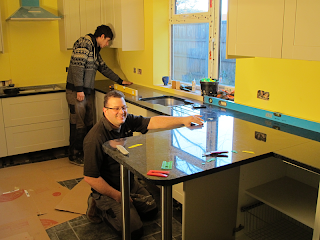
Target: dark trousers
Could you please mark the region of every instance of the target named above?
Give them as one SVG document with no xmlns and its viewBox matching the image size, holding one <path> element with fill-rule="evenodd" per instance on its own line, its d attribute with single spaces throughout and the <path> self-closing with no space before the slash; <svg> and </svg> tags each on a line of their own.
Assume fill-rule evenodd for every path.
<svg viewBox="0 0 320 240">
<path fill-rule="evenodd" d="M 130 221 L 131 239 L 139 239 L 143 233 L 143 224 L 141 220 L 149 220 L 153 218 L 157 215 L 158 211 L 157 205 L 154 199 L 146 189 L 136 180 L 134 180 L 134 184 L 130 191 L 132 202 L 130 202 Z M 122 204 L 107 196 L 101 195 L 97 193 L 91 193 L 91 196 L 95 199 L 96 203 L 96 207 L 101 211 L 102 216 L 112 227 L 117 233 L 121 234 L 122 230 L 122 224 L 121 205 Z"/>
<path fill-rule="evenodd" d="M 77 92 L 67 89 L 66 92 L 66 98 L 68 103 L 69 109 L 70 132 L 69 141 L 70 142 L 69 149 L 69 158 L 74 156 L 78 154 L 79 155 L 83 155 L 83 141 L 88 131 L 92 128 L 94 120 L 94 91 L 91 95 L 86 95 L 83 101 L 77 101 Z"/>
</svg>

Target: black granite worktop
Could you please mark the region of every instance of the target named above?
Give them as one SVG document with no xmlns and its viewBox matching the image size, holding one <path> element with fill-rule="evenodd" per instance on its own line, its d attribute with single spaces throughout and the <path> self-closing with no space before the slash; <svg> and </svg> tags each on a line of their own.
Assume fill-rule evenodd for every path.
<svg viewBox="0 0 320 240">
<path fill-rule="evenodd" d="M 205 121 L 204 127 L 189 129 L 185 127 L 132 137 L 127 139 L 126 147 L 130 153 L 128 157 L 121 154 L 116 150 L 107 147 L 106 150 L 117 160 L 138 175 L 146 177 L 154 181 L 158 184 L 172 184 L 190 179 L 190 176 L 197 177 L 209 174 L 233 167 L 259 160 L 270 156 L 274 156 L 280 159 L 315 172 L 320 173 L 320 134 L 312 131 L 269 120 L 208 104 L 204 104 L 207 108 L 194 109 L 191 105 L 172 107 L 168 107 L 138 100 L 142 98 L 174 94 L 134 84 L 129 87 L 138 90 L 138 96 L 133 96 L 129 94 L 125 94 L 127 102 L 163 115 L 183 116 L 194 114 L 200 114 Z M 163 161 L 174 161 L 174 167 L 166 181 L 158 181 L 160 177 L 150 177 L 145 174 L 150 170 L 160 170 Z M 65 91 L 65 83 L 60 83 L 56 89 L 41 89 L 33 91 L 21 91 L 18 95 L 12 96 L 0 93 L 0 98 L 59 92 Z M 210 161 L 210 157 L 201 157 L 204 152 L 214 150 L 229 150 L 228 157 L 220 158 Z M 100 80 L 95 82 L 95 90 L 104 93 L 108 92 L 114 82 L 110 80 Z M 140 143 L 144 145 L 130 149 L 128 147 Z M 203 104 L 195 100 L 187 99 L 196 104 Z"/>
<path fill-rule="evenodd" d="M 280 123 L 212 105 L 204 104 L 207 108 L 194 109 L 192 105 L 186 106 L 167 107 L 156 104 L 147 103 L 139 100 L 141 98 L 165 95 L 173 95 L 168 93 L 133 84 L 130 87 L 138 90 L 139 96 L 126 95 L 126 101 L 139 106 L 165 115 L 182 116 L 194 114 L 200 114 L 205 121 L 203 128 L 196 127 L 190 128 L 183 127 L 176 129 L 163 131 L 127 138 L 125 146 L 130 153 L 127 157 L 110 146 L 108 141 L 104 145 L 105 151 L 126 167 L 137 175 L 143 177 L 160 185 L 171 185 L 245 164 L 272 156 L 306 169 L 320 174 L 320 134 L 315 132 Z M 161 170 L 162 161 L 173 161 L 173 168 L 167 178 L 148 176 L 147 171 L 152 170 Z M 210 157 L 202 157 L 202 153 L 215 150 L 229 150 L 227 157 L 216 158 Z M 98 81 L 96 85 L 96 90 L 106 93 L 110 87 L 104 81 Z M 128 148 L 136 144 L 143 144 L 137 147 Z M 195 100 L 189 99 L 195 103 L 200 103 Z"/>
</svg>

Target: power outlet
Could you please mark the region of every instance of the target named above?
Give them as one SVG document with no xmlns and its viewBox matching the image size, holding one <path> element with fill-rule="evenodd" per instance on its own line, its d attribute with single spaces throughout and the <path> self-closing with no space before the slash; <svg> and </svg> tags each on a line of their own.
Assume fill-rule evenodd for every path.
<svg viewBox="0 0 320 240">
<path fill-rule="evenodd" d="M 136 73 L 136 68 L 133 68 L 133 73 Z"/>
<path fill-rule="evenodd" d="M 142 69 L 138 69 L 138 73 L 137 71 L 138 74 L 142 74 Z"/>
<path fill-rule="evenodd" d="M 68 72 L 68 67 L 66 67 L 66 72 Z"/>
</svg>

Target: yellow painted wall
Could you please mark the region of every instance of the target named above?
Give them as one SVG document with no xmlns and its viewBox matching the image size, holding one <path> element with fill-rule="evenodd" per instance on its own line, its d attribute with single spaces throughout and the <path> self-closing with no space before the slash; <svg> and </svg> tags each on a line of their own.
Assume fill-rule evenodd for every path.
<svg viewBox="0 0 320 240">
<path fill-rule="evenodd" d="M 60 51 L 58 21 L 4 21 L 20 7 L 20 0 L 1 0 L 0 5 L 2 25 L 3 29 L 4 53 L 0 53 L 0 81 L 11 79 L 15 85 L 19 87 L 24 86 L 49 84 L 66 82 L 66 68 L 69 64 L 71 54 L 70 50 L 64 52 Z M 57 0 L 40 0 L 40 6 L 57 15 Z M 103 49 L 102 53 L 108 57 L 104 59 L 109 67 L 114 67 L 115 49 Z M 97 79 L 106 79 L 101 74 L 97 74 Z"/>
<path fill-rule="evenodd" d="M 278 112 L 295 117 L 317 122 L 320 122 L 320 113 L 318 104 L 319 100 L 320 78 L 320 61 L 311 61 L 280 59 L 258 58 L 245 58 L 236 60 L 235 102 L 241 104 L 274 112 Z M 269 101 L 257 99 L 257 90 L 263 90 L 271 93 Z"/>
<path fill-rule="evenodd" d="M 237 103 L 259 108 L 313 121 L 320 122 L 320 113 L 317 109 L 318 95 L 317 91 L 320 87 L 320 62 L 311 61 L 259 58 L 237 59 L 236 78 L 236 95 L 235 99 Z M 5 53 L 0 54 L 0 81 L 12 79 L 16 86 L 25 86 L 66 82 L 66 75 L 65 69 L 69 64 L 71 51 L 60 52 L 58 21 L 34 21 L 22 22 L 6 21 L 4 20 L 19 8 L 19 0 L 1 0 L 0 5 Z M 122 77 L 141 85 L 157 88 L 153 86 L 162 84 L 161 77 L 169 74 L 169 0 L 150 0 L 144 1 L 145 15 L 145 51 L 124 52 L 120 49 L 102 49 L 101 54 L 107 65 Z M 57 15 L 57 0 L 40 0 L 41 7 Z M 266 101 L 256 98 L 258 90 L 270 91 L 270 100 Z M 142 76 L 132 72 L 134 67 L 142 69 Z M 106 79 L 99 72 L 96 79 Z"/>
</svg>

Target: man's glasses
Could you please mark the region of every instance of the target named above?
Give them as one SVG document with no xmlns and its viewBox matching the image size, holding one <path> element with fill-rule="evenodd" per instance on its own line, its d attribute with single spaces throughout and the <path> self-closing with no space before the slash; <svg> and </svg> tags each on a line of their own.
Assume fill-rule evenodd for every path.
<svg viewBox="0 0 320 240">
<path fill-rule="evenodd" d="M 127 110 L 128 106 L 125 105 L 121 107 L 108 108 L 110 107 L 105 107 L 106 109 L 110 109 L 116 112 L 120 111 L 122 108 L 123 111 Z"/>
</svg>

